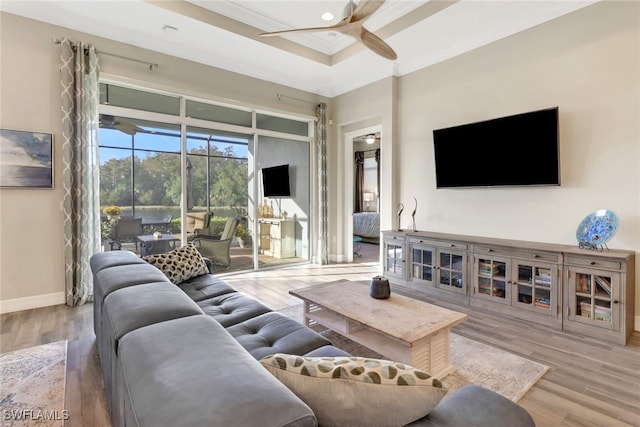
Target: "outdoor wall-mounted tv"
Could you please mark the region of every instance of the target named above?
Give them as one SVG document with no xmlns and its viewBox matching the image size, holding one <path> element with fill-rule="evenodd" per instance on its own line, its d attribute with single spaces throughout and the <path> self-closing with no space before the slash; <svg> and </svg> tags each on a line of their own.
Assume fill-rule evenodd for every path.
<svg viewBox="0 0 640 427">
<path fill-rule="evenodd" d="M 558 116 L 558 107 L 546 109 L 447 128 L 433 131 L 435 160 L 436 188 L 470 187 L 560 185 L 560 170 Z"/>
<path fill-rule="evenodd" d="M 290 197 L 289 170 L 289 164 L 263 168 L 262 169 L 262 175 L 263 193 L 264 197 Z"/>
</svg>

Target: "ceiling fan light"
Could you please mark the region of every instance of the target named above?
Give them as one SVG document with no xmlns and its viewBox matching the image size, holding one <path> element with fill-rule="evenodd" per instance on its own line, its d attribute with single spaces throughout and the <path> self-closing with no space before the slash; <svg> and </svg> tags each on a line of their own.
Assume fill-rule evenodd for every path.
<svg viewBox="0 0 640 427">
<path fill-rule="evenodd" d="M 324 12 L 321 16 L 322 20 L 327 21 L 331 21 L 335 18 L 334 17 L 333 13 L 329 12 Z"/>
<path fill-rule="evenodd" d="M 365 137 L 365 142 L 368 144 L 373 144 L 376 140 L 376 136 L 374 134 L 370 134 Z"/>
</svg>

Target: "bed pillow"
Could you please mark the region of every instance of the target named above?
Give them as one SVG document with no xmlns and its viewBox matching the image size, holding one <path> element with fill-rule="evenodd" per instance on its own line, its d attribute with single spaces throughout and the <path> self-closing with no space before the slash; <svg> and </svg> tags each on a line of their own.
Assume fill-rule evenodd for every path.
<svg viewBox="0 0 640 427">
<path fill-rule="evenodd" d="M 206 263 L 193 243 L 190 243 L 185 246 L 177 248 L 172 251 L 167 253 L 150 255 L 143 257 L 144 260 L 161 270 L 170 281 L 174 284 L 179 284 L 191 278 L 209 273 Z"/>
<path fill-rule="evenodd" d="M 320 426 L 403 426 L 429 414 L 446 394 L 447 390 L 439 380 L 431 377 L 428 373 L 404 364 L 391 361 L 358 357 L 306 357 L 280 353 L 261 359 L 261 363 L 277 378 L 310 407 L 316 415 Z"/>
</svg>

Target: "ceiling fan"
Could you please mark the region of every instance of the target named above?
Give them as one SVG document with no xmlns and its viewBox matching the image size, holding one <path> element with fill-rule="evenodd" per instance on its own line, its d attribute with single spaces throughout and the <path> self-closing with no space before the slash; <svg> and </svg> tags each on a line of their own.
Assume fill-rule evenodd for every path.
<svg viewBox="0 0 640 427">
<path fill-rule="evenodd" d="M 363 27 L 364 21 L 377 11 L 384 2 L 384 0 L 362 0 L 356 5 L 353 0 L 349 0 L 343 11 L 342 19 L 336 24 L 330 26 L 295 29 L 263 33 L 259 36 L 277 36 L 285 34 L 300 32 L 335 31 L 352 36 L 371 50 L 385 58 L 393 60 L 397 59 L 397 55 L 391 47 L 380 38 Z"/>
<path fill-rule="evenodd" d="M 143 131 L 143 129 L 131 123 L 124 122 L 119 120 L 115 117 L 111 115 L 101 114 L 99 120 L 99 124 L 101 128 L 115 129 L 129 135 L 134 135 L 138 132 Z"/>
</svg>

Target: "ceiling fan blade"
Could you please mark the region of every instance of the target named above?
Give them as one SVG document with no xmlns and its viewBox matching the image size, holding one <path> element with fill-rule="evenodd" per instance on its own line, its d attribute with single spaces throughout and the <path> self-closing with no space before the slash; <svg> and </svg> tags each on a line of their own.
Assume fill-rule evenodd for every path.
<svg viewBox="0 0 640 427">
<path fill-rule="evenodd" d="M 349 25 L 349 22 L 342 22 L 342 21 L 334 25 L 323 27 L 315 27 L 294 29 L 271 32 L 261 33 L 260 37 L 278 36 L 291 33 L 312 32 L 325 31 L 341 31 L 342 27 Z"/>
<path fill-rule="evenodd" d="M 397 56 L 393 49 L 385 42 L 380 38 L 371 32 L 362 27 L 359 37 L 363 44 L 369 48 L 369 49 L 383 57 L 392 60 L 396 60 Z"/>
<path fill-rule="evenodd" d="M 384 0 L 361 0 L 356 7 L 351 19 L 352 22 L 365 20 L 371 15 L 377 11 L 384 2 Z"/>
<path fill-rule="evenodd" d="M 137 132 L 143 130 L 138 127 L 134 125 L 125 123 L 117 123 L 115 127 L 120 131 L 126 134 L 131 135 L 135 135 Z"/>
</svg>

